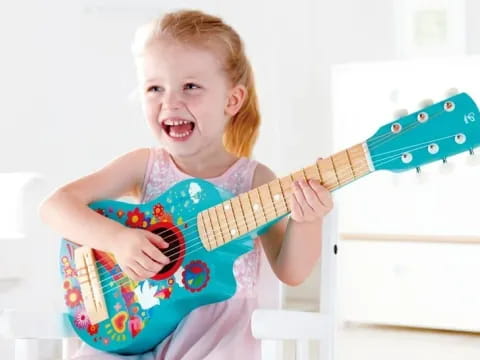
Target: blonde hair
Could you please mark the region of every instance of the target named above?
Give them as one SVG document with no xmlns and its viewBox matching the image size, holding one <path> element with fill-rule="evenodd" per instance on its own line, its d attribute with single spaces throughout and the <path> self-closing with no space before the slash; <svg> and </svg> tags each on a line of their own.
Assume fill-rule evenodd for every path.
<svg viewBox="0 0 480 360">
<path fill-rule="evenodd" d="M 218 17 L 206 14 L 200 11 L 192 10 L 181 10 L 166 14 L 141 27 L 136 33 L 132 47 L 133 54 L 136 58 L 140 57 L 147 46 L 164 35 L 187 44 L 203 45 L 207 47 L 212 45 L 222 53 L 224 69 L 232 85 L 242 85 L 246 87 L 247 93 L 241 108 L 229 121 L 226 126 L 223 138 L 223 143 L 227 151 L 237 156 L 251 157 L 254 144 L 257 140 L 260 123 L 260 116 L 252 68 L 246 56 L 243 43 L 237 32 Z"/>
</svg>

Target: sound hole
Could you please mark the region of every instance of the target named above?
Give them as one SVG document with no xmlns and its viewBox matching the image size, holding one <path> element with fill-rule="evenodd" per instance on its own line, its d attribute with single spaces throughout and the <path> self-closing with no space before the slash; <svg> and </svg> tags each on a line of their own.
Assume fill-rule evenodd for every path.
<svg viewBox="0 0 480 360">
<path fill-rule="evenodd" d="M 169 243 L 169 247 L 166 249 L 159 249 L 170 259 L 170 263 L 163 267 L 152 279 L 159 280 L 171 277 L 179 268 L 185 255 L 185 243 L 181 232 L 173 224 L 166 223 L 156 224 L 148 230 L 162 237 L 165 241 Z"/>
</svg>

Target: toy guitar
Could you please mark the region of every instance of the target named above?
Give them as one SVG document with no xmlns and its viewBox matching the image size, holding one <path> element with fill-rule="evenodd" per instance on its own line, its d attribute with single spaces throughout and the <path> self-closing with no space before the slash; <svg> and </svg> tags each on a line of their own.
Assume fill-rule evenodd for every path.
<svg viewBox="0 0 480 360">
<path fill-rule="evenodd" d="M 163 237 L 170 244 L 166 254 L 172 261 L 153 278 L 138 282 L 132 281 L 123 274 L 113 255 L 77 245 L 64 239 L 61 246 L 60 265 L 69 320 L 80 338 L 91 346 L 104 351 L 123 354 L 139 354 L 151 349 L 171 333 L 182 319 L 195 308 L 230 298 L 237 289 L 232 270 L 235 259 L 253 248 L 253 239 L 290 212 L 288 199 L 291 193 L 292 181 L 299 179 L 319 179 L 331 192 L 376 170 L 404 171 L 466 151 L 472 152 L 480 143 L 480 116 L 478 107 L 466 93 L 460 93 L 384 125 L 368 140 L 291 174 L 234 197 L 229 193 L 202 179 L 190 179 L 179 182 L 155 200 L 142 205 L 110 200 L 98 201 L 88 206 L 107 217 L 130 227 L 145 228 Z"/>
</svg>

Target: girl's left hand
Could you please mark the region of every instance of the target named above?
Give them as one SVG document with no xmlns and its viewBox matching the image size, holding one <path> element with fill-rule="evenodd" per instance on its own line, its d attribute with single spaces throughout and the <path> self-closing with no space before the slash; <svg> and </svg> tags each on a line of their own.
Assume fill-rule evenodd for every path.
<svg viewBox="0 0 480 360">
<path fill-rule="evenodd" d="M 333 207 L 332 197 L 330 191 L 320 184 L 320 181 L 316 180 L 300 180 L 294 182 L 292 195 L 290 200 L 291 212 L 291 218 L 297 222 L 310 222 L 321 221 L 323 217 L 329 213 Z"/>
</svg>

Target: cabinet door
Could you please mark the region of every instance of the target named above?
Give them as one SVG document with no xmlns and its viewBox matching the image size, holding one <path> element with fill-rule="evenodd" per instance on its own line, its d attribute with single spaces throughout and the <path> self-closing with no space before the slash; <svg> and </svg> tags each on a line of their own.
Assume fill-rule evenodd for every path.
<svg viewBox="0 0 480 360">
<path fill-rule="evenodd" d="M 480 272 L 480 244 L 380 241 L 348 240 L 342 242 L 339 272 L 340 282 L 340 319 L 347 321 L 455 330 L 480 331 L 480 293 L 477 279 Z"/>
</svg>

